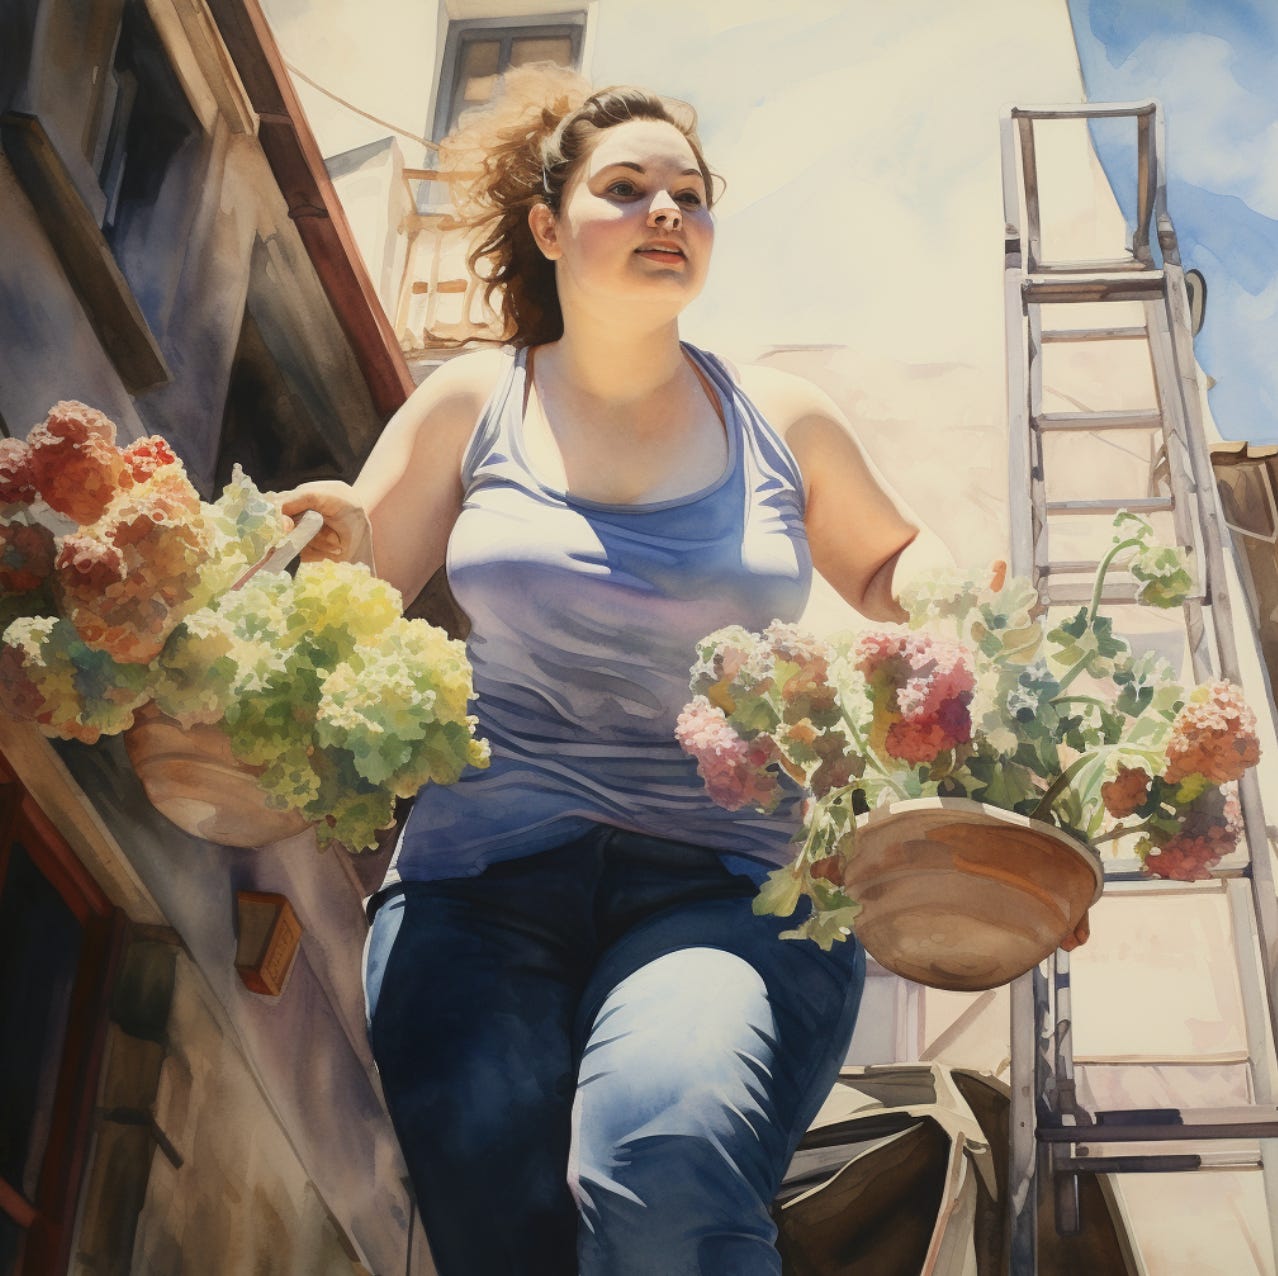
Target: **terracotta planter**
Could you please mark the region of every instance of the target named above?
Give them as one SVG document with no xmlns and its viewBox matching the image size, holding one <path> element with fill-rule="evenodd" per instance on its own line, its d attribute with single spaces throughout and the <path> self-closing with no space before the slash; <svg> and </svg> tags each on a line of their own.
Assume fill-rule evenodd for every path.
<svg viewBox="0 0 1278 1276">
<path fill-rule="evenodd" d="M 135 715 L 135 725 L 123 734 L 126 751 L 150 801 L 168 819 L 193 836 L 218 844 L 241 847 L 260 847 L 304 831 L 312 823 L 298 812 L 276 810 L 266 805 L 266 795 L 255 779 L 265 768 L 248 766 L 235 758 L 226 735 L 215 725 L 198 725 L 186 729 L 148 704 Z"/>
<path fill-rule="evenodd" d="M 871 812 L 858 823 L 856 847 L 845 872 L 846 890 L 863 905 L 855 931 L 868 952 L 884 967 L 917 982 L 946 990 L 973 991 L 998 987 L 1034 967 L 1071 934 L 1088 908 L 1100 897 L 1104 878 L 1097 853 L 1051 825 L 963 798 L 931 798 L 897 803 Z"/>
</svg>

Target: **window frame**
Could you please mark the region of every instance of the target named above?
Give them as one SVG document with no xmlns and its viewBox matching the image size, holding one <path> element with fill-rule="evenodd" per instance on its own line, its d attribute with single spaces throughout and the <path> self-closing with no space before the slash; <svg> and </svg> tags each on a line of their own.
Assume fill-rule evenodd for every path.
<svg viewBox="0 0 1278 1276">
<path fill-rule="evenodd" d="M 0 754 L 0 888 L 7 876 L 13 841 L 20 840 L 28 858 L 62 900 L 81 927 L 82 947 L 68 1006 L 60 1057 L 44 1061 L 56 1071 L 50 1119 L 33 1200 L 26 1199 L 19 1186 L 0 1179 L 0 1211 L 26 1233 L 16 1273 L 62 1276 L 69 1264 L 80 1194 L 86 1170 L 108 1026 L 111 991 L 124 944 L 127 921 L 102 890 Z"/>
<path fill-rule="evenodd" d="M 547 28 L 558 28 L 572 40 L 573 70 L 580 71 L 584 55 L 587 13 L 582 9 L 539 14 L 449 20 L 443 45 L 431 136 L 436 141 L 442 140 L 450 126 L 451 105 L 456 86 L 459 57 L 464 44 L 483 36 L 501 38 L 503 47 L 499 62 L 498 75 L 508 68 L 509 47 L 514 40 L 545 35 Z"/>
</svg>

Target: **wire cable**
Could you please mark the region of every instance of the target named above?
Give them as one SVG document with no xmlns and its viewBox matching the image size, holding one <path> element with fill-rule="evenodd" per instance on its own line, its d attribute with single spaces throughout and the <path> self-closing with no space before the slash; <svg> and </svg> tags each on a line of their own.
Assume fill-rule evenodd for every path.
<svg viewBox="0 0 1278 1276">
<path fill-rule="evenodd" d="M 328 98 L 361 117 L 377 124 L 432 150 L 438 150 L 438 143 L 414 133 L 366 111 L 337 94 L 302 71 L 286 59 L 284 64 L 291 74 Z"/>
</svg>

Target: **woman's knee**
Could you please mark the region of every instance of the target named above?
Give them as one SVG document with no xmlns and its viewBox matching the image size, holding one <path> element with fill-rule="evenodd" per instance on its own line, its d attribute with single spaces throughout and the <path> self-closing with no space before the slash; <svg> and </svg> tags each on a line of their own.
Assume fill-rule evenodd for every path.
<svg viewBox="0 0 1278 1276">
<path fill-rule="evenodd" d="M 729 1210 L 741 1210 L 744 1196 L 766 1206 L 776 1163 L 787 1141 L 776 1106 L 776 1029 L 763 979 L 742 959 L 716 949 L 688 949 L 665 955 L 627 977 L 607 997 L 597 1015 L 582 1058 L 575 1110 L 570 1182 L 588 1221 L 592 1209 L 612 1211 L 627 1201 L 656 1213 L 697 1200 L 713 1213 L 717 1199 Z"/>
</svg>

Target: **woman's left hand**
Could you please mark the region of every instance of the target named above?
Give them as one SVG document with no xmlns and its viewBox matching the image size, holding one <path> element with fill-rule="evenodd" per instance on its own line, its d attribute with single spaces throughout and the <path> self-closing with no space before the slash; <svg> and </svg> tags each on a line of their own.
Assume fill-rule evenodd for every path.
<svg viewBox="0 0 1278 1276">
<path fill-rule="evenodd" d="M 372 532 L 369 517 L 362 503 L 352 487 L 344 482 L 322 480 L 306 483 L 283 493 L 270 493 L 281 511 L 292 523 L 306 511 L 314 510 L 323 516 L 324 524 L 300 554 L 303 562 L 326 559 L 364 563 L 373 568 Z"/>
<path fill-rule="evenodd" d="M 1087 942 L 1090 934 L 1089 913 L 1085 912 L 1080 922 L 1071 935 L 1061 942 L 1060 947 L 1064 952 L 1070 952 Z"/>
</svg>

